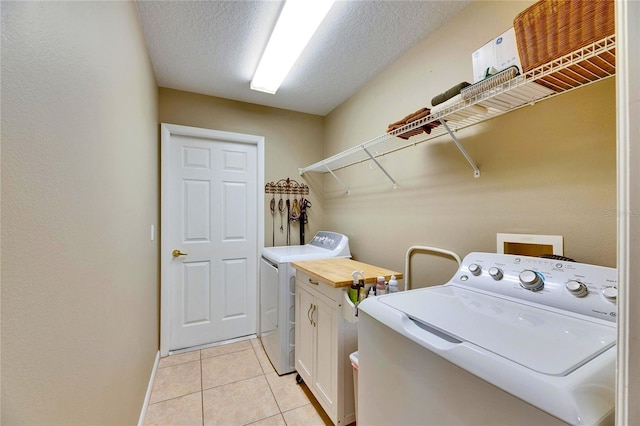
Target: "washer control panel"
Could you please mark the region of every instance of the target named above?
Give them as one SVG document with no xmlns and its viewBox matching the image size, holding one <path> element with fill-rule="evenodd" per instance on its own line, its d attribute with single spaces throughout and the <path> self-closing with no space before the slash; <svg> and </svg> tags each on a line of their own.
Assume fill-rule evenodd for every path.
<svg viewBox="0 0 640 426">
<path fill-rule="evenodd" d="M 318 231 L 309 243 L 309 245 L 320 247 L 327 250 L 334 251 L 341 251 L 346 249 L 346 252 L 349 252 L 348 245 L 348 237 L 345 235 L 333 232 L 327 231 Z M 350 252 L 345 254 L 350 255 Z"/>
<path fill-rule="evenodd" d="M 462 264 L 450 284 L 479 290 L 522 300 L 593 317 L 615 322 L 617 309 L 617 272 L 615 268 L 526 256 L 473 252 L 464 258 Z"/>
</svg>

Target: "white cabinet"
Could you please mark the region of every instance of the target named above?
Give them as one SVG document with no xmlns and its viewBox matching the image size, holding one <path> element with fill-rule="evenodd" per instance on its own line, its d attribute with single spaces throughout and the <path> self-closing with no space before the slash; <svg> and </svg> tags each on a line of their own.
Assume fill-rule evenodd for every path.
<svg viewBox="0 0 640 426">
<path fill-rule="evenodd" d="M 295 310 L 296 314 L 295 323 L 295 340 L 296 344 L 295 355 L 295 367 L 299 375 L 306 383 L 311 384 L 312 376 L 313 356 L 313 352 L 315 344 L 315 330 L 312 317 L 315 298 L 308 292 L 296 284 L 296 293 Z"/>
<path fill-rule="evenodd" d="M 296 291 L 295 366 L 299 375 L 314 395 L 335 425 L 346 425 L 355 421 L 355 409 L 353 387 L 353 372 L 348 355 L 357 349 L 357 326 L 342 319 L 342 305 L 344 290 L 310 278 L 307 274 L 297 270 Z"/>
</svg>

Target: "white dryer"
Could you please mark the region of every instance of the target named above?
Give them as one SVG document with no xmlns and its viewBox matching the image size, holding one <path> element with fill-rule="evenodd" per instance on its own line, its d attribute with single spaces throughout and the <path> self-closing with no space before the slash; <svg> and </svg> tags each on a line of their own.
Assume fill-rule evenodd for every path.
<svg viewBox="0 0 640 426">
<path fill-rule="evenodd" d="M 325 231 L 319 231 L 308 244 L 295 246 L 280 246 L 263 248 L 260 269 L 260 335 L 265 351 L 278 374 L 282 375 L 295 371 L 295 268 L 291 267 L 291 262 L 307 260 L 316 260 L 335 257 L 351 258 L 348 237 L 342 234 Z"/>
<path fill-rule="evenodd" d="M 447 284 L 367 299 L 359 305 L 359 373 L 358 420 L 367 425 L 456 424 L 526 425 L 573 424 L 577 425 L 614 424 L 617 274 L 616 269 L 550 259 L 487 253 L 470 253 L 465 259 L 453 278 Z"/>
</svg>

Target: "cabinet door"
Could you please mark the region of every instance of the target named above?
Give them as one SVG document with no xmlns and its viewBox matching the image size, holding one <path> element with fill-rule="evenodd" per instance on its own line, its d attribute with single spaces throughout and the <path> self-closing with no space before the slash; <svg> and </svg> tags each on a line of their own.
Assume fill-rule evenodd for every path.
<svg viewBox="0 0 640 426">
<path fill-rule="evenodd" d="M 337 340 L 337 310 L 333 308 L 319 298 L 315 298 L 314 302 L 316 306 L 314 317 L 316 325 L 316 359 L 314 380 L 314 384 L 318 392 L 316 395 L 320 403 L 334 421 L 337 412 L 336 408 L 337 384 L 337 357 L 338 353 Z"/>
<path fill-rule="evenodd" d="M 296 303 L 295 352 L 296 361 L 295 366 L 297 371 L 309 387 L 312 383 L 313 360 L 315 333 L 311 315 L 314 308 L 314 297 L 302 287 L 298 285 L 296 288 Z"/>
</svg>

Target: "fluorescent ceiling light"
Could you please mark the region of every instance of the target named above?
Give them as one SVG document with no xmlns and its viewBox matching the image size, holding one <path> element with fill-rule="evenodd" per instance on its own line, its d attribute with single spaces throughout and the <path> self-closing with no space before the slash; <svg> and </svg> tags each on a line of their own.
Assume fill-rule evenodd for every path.
<svg viewBox="0 0 640 426">
<path fill-rule="evenodd" d="M 268 93 L 275 94 L 284 79 L 308 42 L 328 12 L 335 0 L 287 0 L 282 10 L 273 32 L 262 57 L 250 86 L 251 89 Z"/>
</svg>

